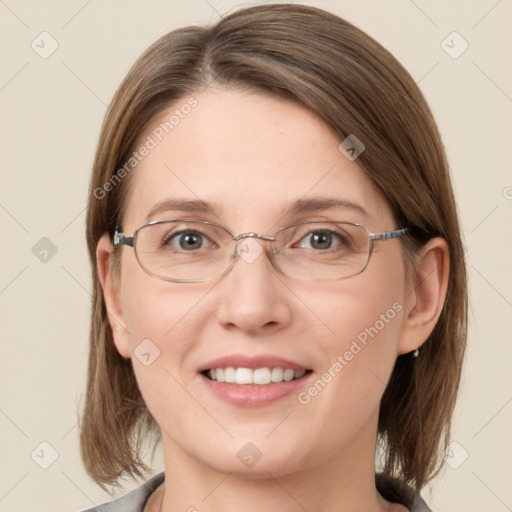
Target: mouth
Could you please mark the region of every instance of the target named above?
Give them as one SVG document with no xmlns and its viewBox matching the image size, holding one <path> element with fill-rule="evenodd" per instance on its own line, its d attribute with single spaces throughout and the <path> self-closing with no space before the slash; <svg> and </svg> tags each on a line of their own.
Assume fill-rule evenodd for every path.
<svg viewBox="0 0 512 512">
<path fill-rule="evenodd" d="M 220 367 L 208 369 L 201 372 L 207 379 L 220 383 L 224 383 L 238 385 L 257 385 L 262 386 L 276 384 L 298 380 L 304 378 L 306 374 L 312 373 L 312 370 L 306 369 L 295 370 L 291 368 L 275 367 L 262 367 L 253 369 L 244 367 Z"/>
<path fill-rule="evenodd" d="M 312 378 L 313 370 L 295 361 L 270 354 L 250 355 L 232 354 L 211 361 L 198 368 L 198 374 L 202 382 L 213 396 L 237 407 L 259 407 L 268 406 L 279 400 L 288 398 L 298 394 L 302 388 L 306 387 Z"/>
</svg>

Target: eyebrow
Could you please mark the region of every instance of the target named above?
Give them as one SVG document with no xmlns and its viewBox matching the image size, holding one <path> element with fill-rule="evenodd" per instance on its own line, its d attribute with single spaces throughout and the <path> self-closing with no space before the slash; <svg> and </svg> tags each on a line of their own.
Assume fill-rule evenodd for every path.
<svg viewBox="0 0 512 512">
<path fill-rule="evenodd" d="M 175 210 L 193 213 L 214 213 L 217 208 L 213 205 L 200 200 L 192 200 L 175 198 L 171 198 L 159 202 L 151 208 L 146 217 L 146 222 L 149 222 L 155 215 L 163 212 Z"/>
<path fill-rule="evenodd" d="M 365 216 L 366 218 L 370 218 L 368 212 L 360 205 L 351 201 L 334 198 L 322 198 L 315 198 L 299 199 L 295 201 L 283 211 L 282 216 L 287 216 L 308 213 L 316 213 L 320 211 L 336 208 L 341 208 L 350 209 Z M 205 213 L 214 214 L 218 211 L 218 207 L 214 204 L 199 200 L 171 198 L 159 202 L 151 208 L 146 218 L 147 223 L 157 214 L 174 210 L 193 213 Z"/>
<path fill-rule="evenodd" d="M 294 202 L 284 211 L 284 215 L 287 215 L 303 213 L 312 213 L 335 208 L 344 208 L 353 210 L 363 215 L 368 218 L 370 218 L 370 216 L 366 210 L 360 205 L 354 202 L 346 200 L 334 198 L 328 198 L 320 197 L 316 198 L 300 199 Z"/>
</svg>

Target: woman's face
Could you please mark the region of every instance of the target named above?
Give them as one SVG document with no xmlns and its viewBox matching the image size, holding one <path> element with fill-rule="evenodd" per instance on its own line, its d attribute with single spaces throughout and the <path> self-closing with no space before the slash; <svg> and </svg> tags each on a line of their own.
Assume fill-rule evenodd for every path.
<svg viewBox="0 0 512 512">
<path fill-rule="evenodd" d="M 329 281 L 302 280 L 279 273 L 268 258 L 266 240 L 246 239 L 245 249 L 230 272 L 219 279 L 197 283 L 172 283 L 149 276 L 138 264 L 133 248 L 123 247 L 119 280 L 117 319 L 127 330 L 115 329 L 115 344 L 122 355 L 131 359 L 145 403 L 162 430 L 165 456 L 177 461 L 187 458 L 215 470 L 255 476 L 281 475 L 334 462 L 365 450 L 373 457 L 379 403 L 400 348 L 400 337 L 408 293 L 399 240 L 376 242 L 366 271 L 345 280 Z M 142 146 L 150 135 L 157 143 L 132 172 L 123 225 L 126 236 L 149 221 L 176 219 L 206 220 L 226 226 L 234 234 L 254 232 L 272 236 L 280 227 L 303 221 L 337 220 L 362 224 L 374 233 L 397 229 L 388 203 L 355 161 L 351 161 L 337 148 L 341 142 L 315 115 L 297 105 L 262 93 L 211 88 L 195 96 L 198 105 L 181 115 L 159 142 L 154 133 L 182 103 L 171 106 L 138 140 Z M 211 381 L 205 370 L 233 367 L 221 373 L 231 375 L 239 367 L 258 369 L 258 379 L 280 378 L 291 373 L 273 369 L 294 370 L 297 380 L 262 384 L 242 384 Z M 170 200 L 206 204 L 208 209 L 172 206 L 155 210 L 155 206 Z M 347 203 L 317 209 L 311 200 L 334 200 Z M 239 378 L 254 378 L 254 372 L 240 371 Z M 303 208 L 292 211 L 299 200 Z"/>
</svg>

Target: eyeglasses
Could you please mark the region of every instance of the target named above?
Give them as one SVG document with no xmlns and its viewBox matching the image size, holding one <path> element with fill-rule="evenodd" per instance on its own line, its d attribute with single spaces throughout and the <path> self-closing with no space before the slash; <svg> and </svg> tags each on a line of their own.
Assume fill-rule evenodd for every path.
<svg viewBox="0 0 512 512">
<path fill-rule="evenodd" d="M 189 283 L 212 280 L 227 274 L 233 267 L 239 255 L 248 263 L 254 261 L 264 250 L 256 240 L 269 241 L 270 247 L 266 252 L 273 266 L 285 275 L 301 279 L 326 281 L 344 279 L 362 273 L 368 265 L 375 241 L 385 241 L 404 236 L 408 229 L 401 229 L 375 234 L 360 224 L 338 221 L 301 222 L 280 228 L 272 237 L 250 232 L 235 236 L 225 227 L 208 221 L 186 220 L 151 221 L 137 229 L 131 238 L 116 229 L 113 241 L 114 247 L 125 245 L 134 247 L 136 257 L 143 270 L 149 275 L 166 281 Z"/>
</svg>

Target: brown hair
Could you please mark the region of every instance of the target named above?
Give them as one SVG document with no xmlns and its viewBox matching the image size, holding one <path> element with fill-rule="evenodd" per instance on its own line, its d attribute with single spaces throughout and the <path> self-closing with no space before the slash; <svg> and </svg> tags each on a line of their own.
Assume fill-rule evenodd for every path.
<svg viewBox="0 0 512 512">
<path fill-rule="evenodd" d="M 143 402 L 130 361 L 121 357 L 115 348 L 96 268 L 96 246 L 102 234 L 111 233 L 122 219 L 124 200 L 130 179 L 118 170 L 129 160 L 137 139 L 162 110 L 214 83 L 221 86 L 253 88 L 295 101 L 316 113 L 342 140 L 353 133 L 367 146 L 357 161 L 389 200 L 398 225 L 409 228 L 411 236 L 404 241 L 409 255 L 431 238 L 440 236 L 448 242 L 451 268 L 446 300 L 439 320 L 416 361 L 407 355 L 399 357 L 381 402 L 379 422 L 379 443 L 383 451 L 383 472 L 401 478 L 419 489 L 441 469 L 440 450 L 446 449 L 465 351 L 467 316 L 467 292 L 465 259 L 446 157 L 432 114 L 417 85 L 397 60 L 376 41 L 343 19 L 316 8 L 296 5 L 277 4 L 257 6 L 235 12 L 211 27 L 189 27 L 173 31 L 159 39 L 135 63 L 117 91 L 106 114 L 93 167 L 87 214 L 87 240 L 93 275 L 93 290 L 87 394 L 81 424 L 81 454 L 88 474 L 102 486 L 115 484 L 122 476 L 143 477 L 148 471 L 142 460 L 143 442 L 160 431 Z"/>
</svg>

